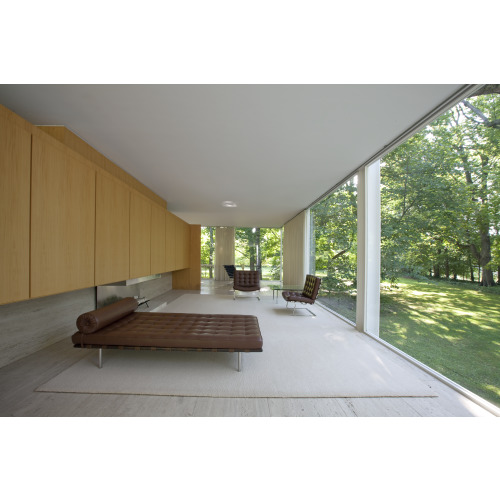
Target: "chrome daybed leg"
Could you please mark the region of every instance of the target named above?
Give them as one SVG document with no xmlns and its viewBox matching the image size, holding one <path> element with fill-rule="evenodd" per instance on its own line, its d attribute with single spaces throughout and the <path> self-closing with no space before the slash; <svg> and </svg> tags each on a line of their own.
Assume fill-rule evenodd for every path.
<svg viewBox="0 0 500 500">
<path fill-rule="evenodd" d="M 99 348 L 98 357 L 98 367 L 101 368 L 102 368 L 102 348 Z"/>
<path fill-rule="evenodd" d="M 243 353 L 239 352 L 238 353 L 238 372 L 241 372 L 241 366 L 242 358 L 241 354 Z"/>
</svg>

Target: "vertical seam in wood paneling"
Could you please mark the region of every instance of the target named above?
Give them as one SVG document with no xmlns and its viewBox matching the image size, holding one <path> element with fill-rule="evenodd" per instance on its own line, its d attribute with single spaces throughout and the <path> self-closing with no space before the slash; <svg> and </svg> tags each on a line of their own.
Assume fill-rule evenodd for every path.
<svg viewBox="0 0 500 500">
<path fill-rule="evenodd" d="M 128 190 L 129 202 L 129 221 L 128 219 L 129 227 L 129 243 L 128 247 L 129 255 L 129 271 L 128 276 L 130 279 L 131 275 L 131 244 L 132 239 L 131 228 L 132 207 L 132 194 L 130 190 Z"/>
<path fill-rule="evenodd" d="M 33 178 L 33 135 L 31 132 L 30 137 L 31 135 L 30 160 L 30 178 L 29 187 L 30 191 L 29 202 L 30 203 L 29 210 L 29 247 L 28 251 L 29 259 L 28 267 L 29 271 L 28 284 L 28 297 L 31 298 L 32 294 L 32 268 L 31 270 L 32 264 L 32 240 L 32 198 L 33 190 L 32 185 L 33 181 L 32 176 Z"/>
<path fill-rule="evenodd" d="M 94 211 L 95 209 L 94 218 L 94 286 L 98 285 L 97 284 L 97 228 L 97 169 L 94 169 Z"/>
<path fill-rule="evenodd" d="M 151 222 L 152 214 L 152 205 L 149 200 L 148 200 L 150 216 L 149 218 L 150 222 L 150 251 L 149 270 L 149 275 L 153 274 L 151 272 L 152 265 L 151 264 L 151 243 L 152 225 L 152 220 Z"/>
</svg>

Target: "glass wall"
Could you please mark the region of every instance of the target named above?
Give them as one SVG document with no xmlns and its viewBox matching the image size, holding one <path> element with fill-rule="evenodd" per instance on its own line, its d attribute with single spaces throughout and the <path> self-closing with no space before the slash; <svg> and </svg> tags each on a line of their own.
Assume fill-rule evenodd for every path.
<svg viewBox="0 0 500 500">
<path fill-rule="evenodd" d="M 215 227 L 201 227 L 201 275 L 202 279 L 214 279 L 215 239 Z"/>
<path fill-rule="evenodd" d="M 484 94 L 465 99 L 385 157 L 382 162 L 381 177 L 381 286 L 380 337 L 461 385 L 500 406 L 500 272 L 500 94 Z"/>
<path fill-rule="evenodd" d="M 353 322 L 356 320 L 356 292 L 357 258 L 357 178 L 353 177 L 348 181 L 310 209 L 311 245 L 311 260 L 310 265 L 311 273 L 322 278 L 322 282 L 318 301 L 338 314 Z"/>
<path fill-rule="evenodd" d="M 261 270 L 261 280 L 281 280 L 282 276 L 282 228 L 235 228 L 235 265 L 237 269 Z M 215 262 L 215 227 L 202 227 L 201 234 L 201 266 L 203 279 L 213 279 Z"/>
<path fill-rule="evenodd" d="M 261 270 L 261 280 L 280 280 L 282 273 L 282 230 L 279 228 L 236 228 L 235 233 L 235 264 L 237 269 Z"/>
</svg>

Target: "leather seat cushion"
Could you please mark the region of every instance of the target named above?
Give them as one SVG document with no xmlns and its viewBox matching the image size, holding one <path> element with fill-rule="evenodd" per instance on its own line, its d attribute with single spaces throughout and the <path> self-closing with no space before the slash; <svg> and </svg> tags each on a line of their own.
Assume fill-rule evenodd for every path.
<svg viewBox="0 0 500 500">
<path fill-rule="evenodd" d="M 292 301 L 297 302 L 314 304 L 315 301 L 312 299 L 303 295 L 302 292 L 287 291 L 283 291 L 282 294 L 283 298 L 287 301 Z"/>
</svg>

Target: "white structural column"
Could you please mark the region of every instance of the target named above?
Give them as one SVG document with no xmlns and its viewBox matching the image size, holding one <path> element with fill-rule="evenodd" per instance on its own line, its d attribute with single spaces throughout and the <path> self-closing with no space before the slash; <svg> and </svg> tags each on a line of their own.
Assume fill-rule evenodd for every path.
<svg viewBox="0 0 500 500">
<path fill-rule="evenodd" d="M 215 242 L 215 280 L 225 281 L 230 280 L 225 270 L 224 265 L 233 265 L 235 262 L 235 227 L 216 227 Z"/>
<path fill-rule="evenodd" d="M 357 210 L 358 221 L 357 246 L 357 293 L 356 316 L 356 329 L 379 337 L 380 295 L 380 250 L 381 228 L 380 205 L 380 161 L 377 161 L 367 167 L 362 168 L 358 173 Z"/>
</svg>

